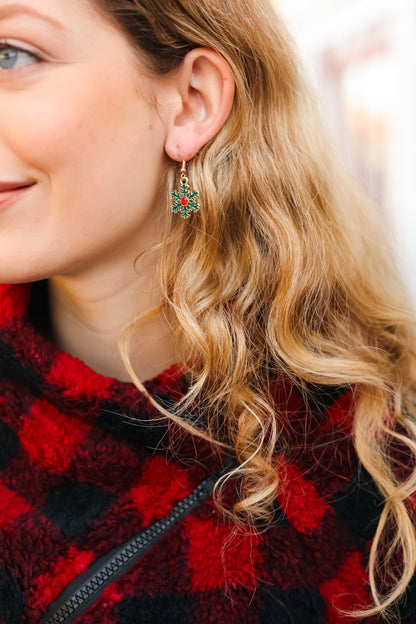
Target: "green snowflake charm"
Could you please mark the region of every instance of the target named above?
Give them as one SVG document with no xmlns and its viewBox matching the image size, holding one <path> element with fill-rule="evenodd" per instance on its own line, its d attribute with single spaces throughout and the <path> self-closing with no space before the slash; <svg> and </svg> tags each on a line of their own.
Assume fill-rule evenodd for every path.
<svg viewBox="0 0 416 624">
<path fill-rule="evenodd" d="M 172 194 L 173 203 L 172 206 L 172 211 L 175 213 L 179 213 L 185 219 L 189 218 L 192 212 L 197 212 L 199 209 L 198 199 L 199 195 L 198 191 L 190 189 L 186 175 L 185 163 L 184 165 L 183 163 L 181 171 L 180 186 L 180 191 L 174 190 Z"/>
</svg>

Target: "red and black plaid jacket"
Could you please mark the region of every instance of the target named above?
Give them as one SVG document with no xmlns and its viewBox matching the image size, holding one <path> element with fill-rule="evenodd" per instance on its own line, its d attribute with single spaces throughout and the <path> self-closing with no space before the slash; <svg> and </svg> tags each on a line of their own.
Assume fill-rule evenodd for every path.
<svg viewBox="0 0 416 624">
<path fill-rule="evenodd" d="M 351 622 L 338 611 L 369 603 L 366 568 L 369 547 L 381 509 L 381 499 L 369 476 L 359 467 L 351 439 L 352 393 L 341 389 L 324 389 L 312 396 L 308 410 L 293 390 L 287 406 L 294 452 L 289 456 L 275 455 L 283 486 L 276 502 L 275 523 L 265 534 L 245 534 L 232 538 L 231 527 L 218 514 L 210 492 L 223 463 L 204 443 L 157 419 L 145 398 L 134 386 L 103 377 L 72 356 L 57 350 L 35 330 L 27 317 L 31 286 L 0 286 L 0 624 L 41 623 L 116 624 L 311 624 Z M 185 391 L 186 381 L 175 366 L 147 383 L 148 390 L 167 405 Z M 416 594 L 409 591 L 401 622 L 416 623 Z"/>
</svg>

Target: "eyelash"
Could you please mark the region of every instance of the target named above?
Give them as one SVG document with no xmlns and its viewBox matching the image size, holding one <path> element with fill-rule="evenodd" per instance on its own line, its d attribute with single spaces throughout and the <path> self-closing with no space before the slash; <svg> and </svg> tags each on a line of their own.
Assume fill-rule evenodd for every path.
<svg viewBox="0 0 416 624">
<path fill-rule="evenodd" d="M 18 53 L 28 55 L 33 58 L 35 63 L 41 62 L 42 59 L 35 53 L 27 49 L 22 48 L 16 45 L 12 42 L 7 40 L 0 39 L 0 57 L 3 50 L 8 49 L 13 50 Z M 6 72 L 14 72 L 18 71 L 25 70 L 27 66 L 31 65 L 33 63 L 27 63 L 29 64 L 22 67 L 0 68 L 0 74 Z"/>
</svg>

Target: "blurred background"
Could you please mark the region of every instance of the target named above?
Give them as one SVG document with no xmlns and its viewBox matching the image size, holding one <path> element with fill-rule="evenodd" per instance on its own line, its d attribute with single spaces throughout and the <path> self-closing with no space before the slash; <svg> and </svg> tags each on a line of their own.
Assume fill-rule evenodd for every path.
<svg viewBox="0 0 416 624">
<path fill-rule="evenodd" d="M 321 105 L 337 145 L 349 169 L 361 185 L 384 212 L 395 243 L 399 265 L 408 283 L 416 308 L 416 0 L 274 0 L 296 40 L 306 65 L 310 69 L 321 101 Z"/>
</svg>

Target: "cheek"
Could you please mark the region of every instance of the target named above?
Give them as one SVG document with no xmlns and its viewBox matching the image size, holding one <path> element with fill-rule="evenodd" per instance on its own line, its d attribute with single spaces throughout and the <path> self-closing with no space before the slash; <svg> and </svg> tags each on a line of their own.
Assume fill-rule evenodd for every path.
<svg viewBox="0 0 416 624">
<path fill-rule="evenodd" d="M 164 163 L 164 127 L 156 112 L 134 88 L 132 80 L 100 75 L 94 69 L 90 75 L 74 70 L 71 78 L 66 71 L 67 80 L 47 80 L 26 92 L 9 94 L 8 107 L 10 114 L 1 126 L 0 152 L 4 147 L 9 170 L 25 173 L 38 181 L 37 188 L 19 211 L 11 211 L 0 218 L 0 223 L 19 233 L 19 240 L 25 242 L 37 279 L 68 270 L 121 245 L 127 249 L 134 247 L 134 258 L 156 235 L 145 230 L 156 226 L 156 213 L 163 213 L 160 184 Z M 19 257 L 14 261 L 26 280 L 28 258 L 15 249 L 10 235 L 7 241 L 11 250 L 8 261 L 18 253 Z M 146 240 L 136 245 L 138 235 Z M 7 255 L 1 248 L 1 230 L 0 226 L 0 254 Z"/>
<path fill-rule="evenodd" d="M 29 93 L 16 93 L 9 105 L 10 114 L 6 129 L 6 141 L 15 155 L 24 163 L 48 178 L 53 185 L 56 178 L 77 175 L 77 179 L 93 181 L 96 175 L 102 180 L 109 174 L 123 173 L 129 162 L 133 167 L 141 154 L 144 167 L 152 155 L 148 153 L 160 148 L 161 133 L 158 137 L 157 124 L 150 108 L 129 84 L 113 76 L 102 77 L 74 70 L 61 73 L 59 81 L 47 81 Z"/>
<path fill-rule="evenodd" d="M 51 89 L 44 91 L 40 90 L 33 93 L 22 94 L 21 97 L 15 97 L 10 106 L 12 112 L 9 116 L 6 134 L 6 142 L 12 152 L 24 163 L 42 172 L 48 173 L 58 168 L 68 157 L 75 148 L 75 142 L 83 124 L 83 115 L 89 113 L 85 103 L 77 102 L 73 95 L 58 90 L 51 96 Z"/>
</svg>

